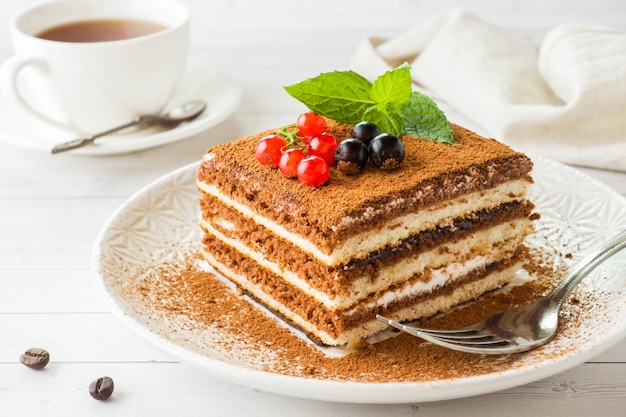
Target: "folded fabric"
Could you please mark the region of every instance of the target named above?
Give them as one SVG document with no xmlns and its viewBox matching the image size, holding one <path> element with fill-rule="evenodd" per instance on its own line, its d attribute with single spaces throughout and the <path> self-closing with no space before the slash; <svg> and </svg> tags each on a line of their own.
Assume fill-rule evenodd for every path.
<svg viewBox="0 0 626 417">
<path fill-rule="evenodd" d="M 412 75 L 418 89 L 423 89 L 435 99 L 443 101 L 483 128 L 491 135 L 520 150 L 536 153 L 571 164 L 607 169 L 626 171 L 626 32 L 617 29 L 579 24 L 562 25 L 549 32 L 539 48 L 522 35 L 486 22 L 464 10 L 452 9 L 435 16 L 393 39 L 369 38 L 363 41 L 353 57 L 351 68 L 370 79 L 404 62 L 412 64 Z"/>
</svg>

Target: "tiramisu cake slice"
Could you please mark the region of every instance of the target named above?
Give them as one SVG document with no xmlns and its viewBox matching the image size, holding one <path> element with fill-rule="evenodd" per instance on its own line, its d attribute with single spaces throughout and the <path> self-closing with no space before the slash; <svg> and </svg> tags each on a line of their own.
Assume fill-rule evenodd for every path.
<svg viewBox="0 0 626 417">
<path fill-rule="evenodd" d="M 532 231 L 533 204 L 526 199 L 532 165 L 529 158 L 492 139 L 482 137 L 459 126 L 452 125 L 455 143 L 451 145 L 405 135 L 401 137 L 405 152 L 404 161 L 394 170 L 381 170 L 369 163 L 358 175 L 348 175 L 331 168 L 328 183 L 313 188 L 259 163 L 255 157 L 255 147 L 259 139 L 276 131 L 268 131 L 210 148 L 203 157 L 198 173 L 201 213 L 200 226 L 206 231 L 202 242 L 204 255 L 209 263 L 246 293 L 322 345 L 351 345 L 384 329 L 385 325 L 375 318 L 377 314 L 401 321 L 427 317 L 478 297 L 508 283 L 524 261 L 523 238 Z M 352 126 L 328 121 L 329 132 L 337 138 L 348 138 Z"/>
</svg>

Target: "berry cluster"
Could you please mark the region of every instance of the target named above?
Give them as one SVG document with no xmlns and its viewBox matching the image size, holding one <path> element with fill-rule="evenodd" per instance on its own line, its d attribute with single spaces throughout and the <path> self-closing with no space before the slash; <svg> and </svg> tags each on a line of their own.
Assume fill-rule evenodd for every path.
<svg viewBox="0 0 626 417">
<path fill-rule="evenodd" d="M 263 165 L 277 168 L 284 176 L 292 178 L 296 177 L 304 184 L 315 187 L 322 185 L 327 181 L 330 174 L 330 167 L 336 166 L 338 170 L 348 174 L 353 174 L 363 170 L 369 160 L 380 169 L 394 169 L 404 160 L 404 147 L 400 139 L 396 136 L 381 132 L 377 126 L 368 122 L 357 123 L 351 132 L 351 137 L 339 143 L 335 137 L 329 133 L 325 118 L 314 112 L 308 111 L 299 115 L 296 124 L 283 129 L 280 132 L 263 137 L 257 142 L 255 153 L 257 160 Z"/>
<path fill-rule="evenodd" d="M 329 167 L 334 165 L 334 153 L 338 143 L 334 136 L 328 132 L 328 128 L 325 119 L 316 113 L 309 111 L 299 115 L 294 130 L 289 127 L 282 130 L 278 133 L 269 135 L 260 139 L 256 146 L 255 153 L 257 159 L 262 165 L 277 167 L 282 174 L 291 178 L 296 177 L 306 185 L 317 187 L 325 183 L 329 177 L 330 171 Z"/>
<path fill-rule="evenodd" d="M 351 137 L 341 142 L 335 152 L 335 160 L 338 169 L 346 173 L 350 174 L 358 172 L 364 168 L 369 160 L 378 168 L 384 170 L 389 170 L 397 168 L 402 162 L 405 156 L 404 146 L 399 137 L 386 133 L 381 133 L 380 129 L 375 124 L 365 121 L 359 123 L 354 126 L 351 132 Z"/>
</svg>

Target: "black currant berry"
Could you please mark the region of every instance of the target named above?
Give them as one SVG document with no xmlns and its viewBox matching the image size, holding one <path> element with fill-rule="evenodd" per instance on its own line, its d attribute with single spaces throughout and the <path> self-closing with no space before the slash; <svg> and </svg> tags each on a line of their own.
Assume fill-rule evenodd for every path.
<svg viewBox="0 0 626 417">
<path fill-rule="evenodd" d="M 355 174 L 362 170 L 366 166 L 369 155 L 367 146 L 360 139 L 350 138 L 342 141 L 335 150 L 334 156 L 337 169 L 346 174 Z"/>
<path fill-rule="evenodd" d="M 385 133 L 384 133 L 374 138 L 371 143 L 369 149 L 370 159 L 375 166 L 383 170 L 391 170 L 396 168 L 403 162 L 405 155 L 405 151 L 403 143 L 397 136 Z"/>
<path fill-rule="evenodd" d="M 363 121 L 355 125 L 352 130 L 350 136 L 357 139 L 361 140 L 367 146 L 369 146 L 372 140 L 377 136 L 381 134 L 381 132 L 377 125 L 367 121 Z"/>
</svg>

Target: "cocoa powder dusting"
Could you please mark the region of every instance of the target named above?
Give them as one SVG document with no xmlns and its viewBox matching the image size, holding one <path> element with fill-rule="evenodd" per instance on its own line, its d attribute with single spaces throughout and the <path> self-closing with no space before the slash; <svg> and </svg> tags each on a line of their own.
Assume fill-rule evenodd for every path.
<svg viewBox="0 0 626 417">
<path fill-rule="evenodd" d="M 493 139 L 485 138 L 460 126 L 452 124 L 455 140 L 455 145 L 446 145 L 422 138 L 402 136 L 406 157 L 400 166 L 393 170 L 381 170 L 369 164 L 357 175 L 345 175 L 339 170 L 332 168 L 328 184 L 317 188 L 303 186 L 300 182 L 286 177 L 277 170 L 259 164 L 254 153 L 255 146 L 260 138 L 277 130 L 272 129 L 231 142 L 217 145 L 208 150 L 198 172 L 198 180 L 216 187 L 224 194 L 250 207 L 257 213 L 274 220 L 291 230 L 306 236 L 322 249 L 363 230 L 367 230 L 408 210 L 415 212 L 426 206 L 467 193 L 486 189 L 513 179 L 532 181 L 528 176 L 533 164 L 528 157 Z M 352 125 L 341 124 L 328 120 L 329 130 L 339 141 L 348 137 Z"/>
<path fill-rule="evenodd" d="M 375 344 L 365 343 L 350 353 L 338 357 L 327 355 L 311 343 L 297 335 L 282 322 L 261 311 L 244 296 L 210 272 L 205 271 L 199 255 L 189 255 L 182 266 L 180 263 L 161 265 L 158 270 L 135 280 L 137 293 L 155 315 L 163 315 L 166 322 L 184 322 L 187 329 L 198 335 L 207 330 L 217 336 L 210 339 L 211 349 L 219 348 L 230 352 L 235 346 L 242 345 L 246 358 L 250 358 L 246 366 L 259 370 L 297 377 L 316 378 L 337 381 L 378 382 L 422 382 L 481 375 L 514 367 L 524 354 L 484 356 L 452 351 L 422 341 L 403 332 Z M 492 314 L 533 300 L 552 289 L 556 280 L 563 276 L 564 271 L 545 264 L 540 254 L 533 254 L 525 268 L 533 278 L 506 291 L 497 291 L 479 300 L 457 308 L 450 313 L 424 321 L 421 324 L 430 327 L 459 327 L 492 315 Z M 579 294 L 576 303 L 568 303 L 564 310 L 561 332 L 575 325 L 587 300 L 582 300 Z M 237 358 L 237 361 L 248 361 L 248 359 Z"/>
</svg>

